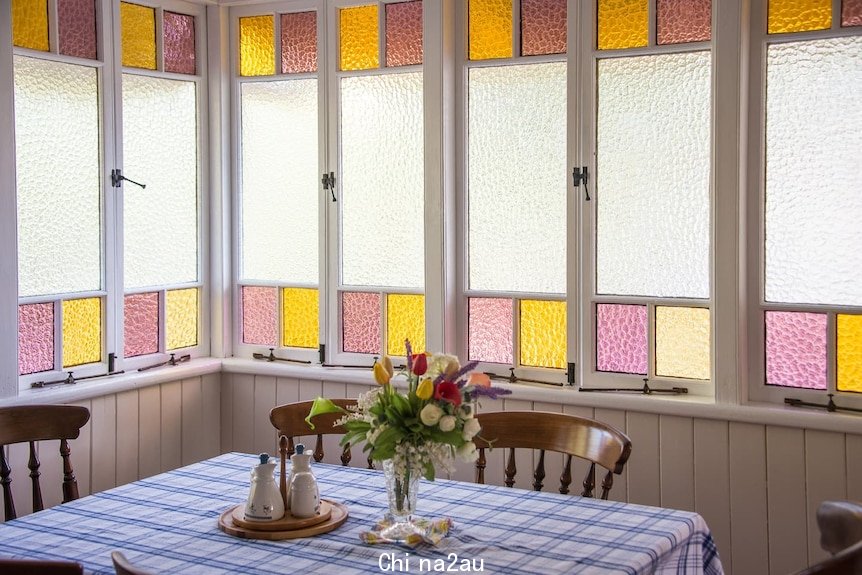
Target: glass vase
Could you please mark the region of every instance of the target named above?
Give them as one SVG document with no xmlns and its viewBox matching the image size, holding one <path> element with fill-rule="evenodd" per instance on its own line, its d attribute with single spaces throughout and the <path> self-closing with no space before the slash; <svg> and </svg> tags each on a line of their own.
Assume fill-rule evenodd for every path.
<svg viewBox="0 0 862 575">
<path fill-rule="evenodd" d="M 420 471 L 408 467 L 397 469 L 392 459 L 383 461 L 383 467 L 388 498 L 389 508 L 385 521 L 386 527 L 382 530 L 381 535 L 386 538 L 395 541 L 405 541 L 409 536 L 421 534 L 421 529 L 415 523 L 415 512 L 419 485 Z"/>
</svg>

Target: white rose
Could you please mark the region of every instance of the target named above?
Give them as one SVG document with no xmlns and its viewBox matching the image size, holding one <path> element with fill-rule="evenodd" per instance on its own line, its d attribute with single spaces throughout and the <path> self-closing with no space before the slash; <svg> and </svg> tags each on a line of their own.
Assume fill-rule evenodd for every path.
<svg viewBox="0 0 862 575">
<path fill-rule="evenodd" d="M 477 419 L 473 418 L 465 419 L 463 430 L 463 438 L 468 441 L 471 441 L 475 436 L 482 429 Z"/>
<path fill-rule="evenodd" d="M 432 426 L 438 423 L 443 415 L 443 410 L 435 404 L 429 403 L 420 411 L 420 420 L 427 426 Z"/>
<path fill-rule="evenodd" d="M 457 456 L 464 461 L 468 462 L 475 461 L 477 456 L 477 452 L 475 444 L 471 440 L 459 448 L 457 450 Z"/>
<path fill-rule="evenodd" d="M 443 432 L 447 432 L 451 431 L 455 428 L 456 424 L 456 417 L 452 415 L 446 415 L 439 419 L 439 427 Z"/>
</svg>

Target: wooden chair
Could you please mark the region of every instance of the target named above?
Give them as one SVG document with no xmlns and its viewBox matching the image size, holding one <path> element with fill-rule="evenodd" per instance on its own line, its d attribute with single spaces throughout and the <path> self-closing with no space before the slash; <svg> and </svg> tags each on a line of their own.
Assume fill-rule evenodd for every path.
<svg viewBox="0 0 862 575">
<path fill-rule="evenodd" d="M 5 520 L 9 520 L 17 517 L 11 491 L 11 471 L 3 447 L 12 444 L 29 442 L 29 456 L 28 467 L 32 485 L 33 512 L 44 509 L 40 483 L 40 462 L 36 452 L 36 441 L 60 440 L 60 453 L 63 464 L 63 477 L 62 490 L 64 503 L 79 498 L 77 483 L 69 457 L 70 451 L 68 440 L 77 438 L 81 428 L 88 422 L 90 415 L 85 407 L 58 405 L 35 405 L 0 408 L 0 483 L 3 489 Z"/>
<path fill-rule="evenodd" d="M 143 570 L 132 565 L 122 553 L 118 551 L 111 552 L 111 556 L 115 569 L 116 575 L 153 575 L 152 572 Z"/>
<path fill-rule="evenodd" d="M 568 494 L 572 478 L 571 474 L 572 456 L 589 461 L 590 466 L 583 484 L 582 497 L 592 497 L 595 486 L 595 470 L 597 464 L 608 470 L 602 482 L 602 499 L 606 499 L 613 484 L 613 474 L 621 474 L 631 452 L 632 444 L 627 436 L 609 425 L 590 419 L 560 413 L 525 411 L 512 411 L 477 414 L 481 430 L 474 440 L 479 452 L 476 468 L 476 481 L 483 484 L 486 465 L 485 448 L 509 448 L 505 471 L 507 487 L 514 486 L 516 471 L 515 448 L 540 449 L 539 458 L 533 476 L 533 488 L 537 491 L 542 489 L 545 476 L 544 460 L 546 450 L 566 454 L 564 470 L 560 478 L 559 493 Z"/>
<path fill-rule="evenodd" d="M 18 559 L 0 559 L 0 573 L 7 575 L 84 575 L 83 566 L 79 563 L 68 561 L 53 561 Z"/>
<path fill-rule="evenodd" d="M 862 573 L 862 503 L 847 501 L 824 501 L 819 506 L 817 512 L 817 521 L 821 536 L 821 547 L 834 556 L 801 571 L 797 575 L 846 575 Z"/>
<path fill-rule="evenodd" d="M 270 411 L 270 420 L 280 436 L 285 435 L 288 439 L 287 456 L 295 454 L 295 447 L 294 438 L 309 435 L 316 435 L 316 441 L 313 456 L 315 462 L 319 462 L 324 458 L 323 435 L 335 434 L 342 435 L 347 432 L 343 426 L 336 426 L 335 422 L 343 416 L 339 413 L 321 414 L 312 419 L 316 428 L 311 429 L 305 421 L 314 401 L 305 401 L 277 406 Z M 340 459 L 343 466 L 347 466 L 352 459 L 351 446 L 347 445 L 342 451 Z M 356 404 L 356 399 L 332 399 L 333 403 L 345 409 Z M 368 469 L 374 469 L 372 459 L 367 457 Z"/>
<path fill-rule="evenodd" d="M 859 575 L 862 571 L 862 540 L 835 555 L 803 570 L 798 572 L 796 575 Z"/>
</svg>

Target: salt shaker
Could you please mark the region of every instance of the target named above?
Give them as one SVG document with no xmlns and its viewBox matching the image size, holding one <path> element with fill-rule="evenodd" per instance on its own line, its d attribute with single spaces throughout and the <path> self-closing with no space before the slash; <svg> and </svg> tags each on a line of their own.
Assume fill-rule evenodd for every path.
<svg viewBox="0 0 862 575">
<path fill-rule="evenodd" d="M 276 463 L 269 463 L 269 454 L 260 454 L 260 464 L 254 467 L 251 473 L 251 486 L 244 514 L 246 520 L 279 520 L 285 515 L 284 503 L 280 492 L 276 484 L 274 473 Z"/>
<path fill-rule="evenodd" d="M 305 446 L 299 443 L 296 447 L 296 453 L 291 457 L 292 469 L 289 493 L 291 514 L 296 517 L 305 518 L 314 516 L 319 512 L 320 506 L 319 488 L 310 467 L 311 454 L 305 453 Z"/>
</svg>

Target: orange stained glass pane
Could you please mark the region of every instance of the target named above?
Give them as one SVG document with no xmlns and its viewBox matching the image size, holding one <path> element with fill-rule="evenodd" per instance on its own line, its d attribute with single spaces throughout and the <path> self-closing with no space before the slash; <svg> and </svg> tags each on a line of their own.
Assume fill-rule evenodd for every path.
<svg viewBox="0 0 862 575">
<path fill-rule="evenodd" d="M 317 289 L 299 288 L 284 288 L 282 292 L 282 344 L 287 347 L 295 347 L 316 349 L 319 345 L 319 294 Z"/>
<path fill-rule="evenodd" d="M 192 288 L 188 289 L 171 290 L 166 292 L 166 348 L 170 350 L 198 345 L 198 288 Z"/>
<path fill-rule="evenodd" d="M 45 51 L 49 51 L 48 18 L 48 0 L 12 0 L 11 4 L 13 44 L 19 47 Z"/>
<path fill-rule="evenodd" d="M 564 368 L 566 364 L 566 302 L 554 301 L 522 300 L 520 304 L 520 365 L 552 368 Z"/>
<path fill-rule="evenodd" d="M 618 49 L 648 46 L 648 0 L 599 0 L 598 7 L 598 49 L 602 50 L 611 49 Z"/>
<path fill-rule="evenodd" d="M 122 66 L 149 69 L 156 69 L 156 48 L 155 9 L 130 3 L 121 2 L 121 26 Z"/>
<path fill-rule="evenodd" d="M 512 39 L 512 0 L 469 0 L 469 56 L 471 60 L 478 60 L 496 58 L 507 58 L 513 56 Z"/>
<path fill-rule="evenodd" d="M 838 314 L 837 319 L 837 390 L 844 391 L 862 392 L 862 315 L 856 315 Z"/>
<path fill-rule="evenodd" d="M 655 311 L 656 323 L 655 330 L 656 344 L 655 358 L 657 375 L 664 376 L 708 380 L 711 372 L 710 355 L 710 310 L 701 308 L 658 306 Z"/>
<path fill-rule="evenodd" d="M 275 75 L 275 39 L 274 16 L 270 15 L 246 17 L 239 19 L 240 76 Z"/>
<path fill-rule="evenodd" d="M 773 34 L 817 30 L 827 29 L 831 27 L 832 17 L 832 0 L 768 0 L 768 33 Z"/>
<path fill-rule="evenodd" d="M 425 351 L 426 346 L 425 335 L 425 304 L 424 295 L 388 294 L 387 299 L 387 354 L 395 356 L 405 356 L 405 340 L 409 339 L 414 353 Z"/>
<path fill-rule="evenodd" d="M 63 368 L 102 361 L 102 323 L 101 298 L 87 298 L 62 301 L 62 324 Z"/>
<path fill-rule="evenodd" d="M 339 10 L 340 42 L 340 70 L 356 70 L 371 69 L 379 67 L 378 18 L 378 6 L 372 5 L 343 8 Z"/>
</svg>

